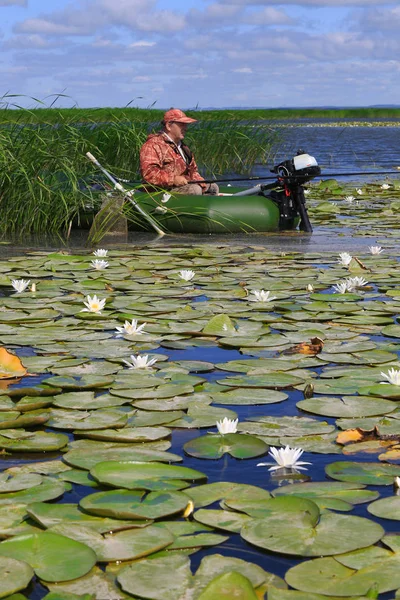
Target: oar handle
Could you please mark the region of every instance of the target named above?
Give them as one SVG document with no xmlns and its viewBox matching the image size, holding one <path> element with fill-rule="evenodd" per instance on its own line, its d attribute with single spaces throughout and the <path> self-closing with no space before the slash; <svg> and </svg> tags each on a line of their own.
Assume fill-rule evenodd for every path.
<svg viewBox="0 0 400 600">
<path fill-rule="evenodd" d="M 98 161 L 90 152 L 86 153 L 87 158 L 97 166 L 106 176 L 113 184 L 115 189 L 121 192 L 129 201 L 136 209 L 147 221 L 160 236 L 166 235 L 165 233 L 158 225 L 153 219 L 136 201 L 132 199 L 133 191 L 126 190 Z"/>
</svg>

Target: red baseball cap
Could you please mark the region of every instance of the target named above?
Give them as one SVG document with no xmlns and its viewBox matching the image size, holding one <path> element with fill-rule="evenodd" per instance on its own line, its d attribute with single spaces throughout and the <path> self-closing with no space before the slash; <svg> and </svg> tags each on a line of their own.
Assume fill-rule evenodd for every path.
<svg viewBox="0 0 400 600">
<path fill-rule="evenodd" d="M 196 122 L 198 120 L 188 117 L 182 110 L 173 108 L 165 112 L 163 119 L 164 122 L 174 122 L 187 123 L 187 124 Z"/>
</svg>

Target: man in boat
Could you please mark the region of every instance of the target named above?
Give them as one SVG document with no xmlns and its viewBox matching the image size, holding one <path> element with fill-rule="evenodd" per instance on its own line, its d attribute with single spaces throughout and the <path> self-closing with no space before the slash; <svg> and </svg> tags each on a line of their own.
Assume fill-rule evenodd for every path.
<svg viewBox="0 0 400 600">
<path fill-rule="evenodd" d="M 150 134 L 140 150 L 140 165 L 143 181 L 147 184 L 171 191 L 189 195 L 217 195 L 219 191 L 217 184 L 213 183 L 208 184 L 200 174 L 192 152 L 183 142 L 185 136 L 187 125 L 196 122 L 196 119 L 191 118 L 179 109 L 173 108 L 164 113 L 161 131 L 155 134 Z"/>
</svg>

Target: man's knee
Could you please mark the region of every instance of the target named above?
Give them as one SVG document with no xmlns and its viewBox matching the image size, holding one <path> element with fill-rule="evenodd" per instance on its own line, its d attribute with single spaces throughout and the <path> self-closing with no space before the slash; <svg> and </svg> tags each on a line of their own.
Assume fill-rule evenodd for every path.
<svg viewBox="0 0 400 600">
<path fill-rule="evenodd" d="M 201 186 L 198 184 L 188 184 L 186 185 L 174 188 L 170 191 L 176 192 L 181 194 L 192 195 L 202 195 L 203 191 Z"/>
</svg>

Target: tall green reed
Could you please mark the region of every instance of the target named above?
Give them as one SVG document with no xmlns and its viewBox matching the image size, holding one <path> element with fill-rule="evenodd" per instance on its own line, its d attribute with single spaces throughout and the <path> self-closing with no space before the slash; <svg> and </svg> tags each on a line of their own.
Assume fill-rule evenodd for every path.
<svg viewBox="0 0 400 600">
<path fill-rule="evenodd" d="M 0 111 L 0 208 L 2 217 L 0 221 L 0 233 L 10 233 L 22 235 L 28 232 L 34 233 L 67 232 L 73 223 L 79 225 L 79 215 L 93 205 L 94 197 L 88 186 L 82 186 L 82 181 L 96 177 L 92 165 L 84 156 L 89 150 L 110 170 L 120 177 L 132 180 L 139 180 L 139 151 L 149 132 L 158 129 L 162 111 L 131 109 L 108 109 L 102 112 L 102 121 L 96 109 L 18 109 L 7 103 L 7 108 Z M 203 119 L 191 128 L 187 140 L 193 150 L 202 173 L 208 176 L 220 175 L 227 172 L 249 173 L 256 162 L 267 162 L 275 134 L 264 125 L 259 127 L 231 116 L 221 121 Z"/>
</svg>

